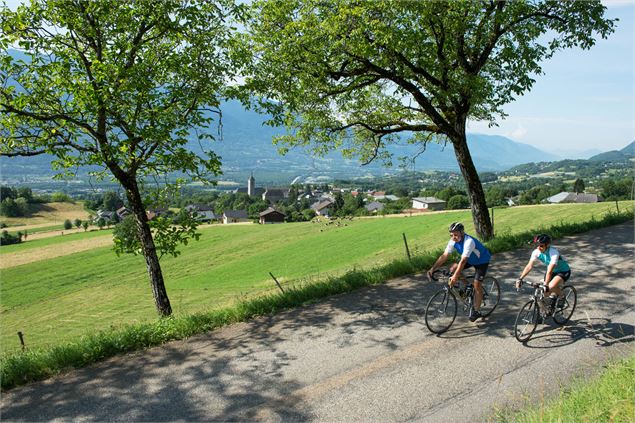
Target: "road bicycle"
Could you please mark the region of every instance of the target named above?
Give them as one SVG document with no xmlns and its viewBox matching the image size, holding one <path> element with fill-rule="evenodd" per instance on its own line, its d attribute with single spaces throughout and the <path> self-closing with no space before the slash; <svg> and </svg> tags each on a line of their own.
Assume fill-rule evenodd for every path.
<svg viewBox="0 0 635 423">
<path fill-rule="evenodd" d="M 437 334 L 443 333 L 449 329 L 456 318 L 459 300 L 463 307 L 464 312 L 469 316 L 472 311 L 474 300 L 474 290 L 472 284 L 474 275 L 467 277 L 461 277 L 454 287 L 451 287 L 447 284 L 433 295 L 428 302 L 425 311 L 425 321 L 426 325 L 431 332 Z M 492 313 L 499 303 L 500 299 L 500 288 L 499 283 L 494 277 L 486 276 L 482 282 L 483 294 L 480 311 L 482 317 L 487 317 Z M 446 269 L 435 270 L 431 277 L 432 280 L 439 281 L 439 275 L 449 279 L 452 274 Z"/>
<path fill-rule="evenodd" d="M 576 307 L 577 301 L 577 294 L 573 285 L 564 285 L 562 288 L 562 294 L 557 300 L 555 305 L 552 309 L 551 300 L 545 296 L 547 286 L 542 282 L 530 282 L 529 285 L 534 288 L 534 292 L 531 296 L 529 301 L 523 305 L 516 318 L 514 326 L 514 333 L 517 340 L 521 342 L 525 342 L 529 340 L 534 333 L 539 322 L 551 316 L 557 324 L 562 325 L 566 324 L 570 319 Z"/>
</svg>

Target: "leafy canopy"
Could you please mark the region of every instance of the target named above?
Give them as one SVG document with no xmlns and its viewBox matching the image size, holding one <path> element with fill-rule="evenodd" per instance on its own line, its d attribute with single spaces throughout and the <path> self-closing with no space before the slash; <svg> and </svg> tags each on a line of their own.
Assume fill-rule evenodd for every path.
<svg viewBox="0 0 635 423">
<path fill-rule="evenodd" d="M 502 106 L 531 89 L 535 76 L 542 73 L 541 61 L 550 58 L 557 50 L 577 46 L 588 50 L 594 43 L 596 34 L 605 37 L 612 32 L 614 22 L 603 18 L 604 7 L 597 1 L 562 2 L 558 1 L 399 1 L 383 2 L 372 0 L 264 0 L 255 2 L 258 17 L 249 30 L 258 64 L 249 82 L 265 99 L 260 106 L 275 114 L 274 124 L 286 124 L 293 131 L 278 139 L 290 145 L 310 145 L 319 153 L 332 149 L 341 149 L 350 155 L 358 153 L 364 161 L 390 157 L 384 145 L 397 140 L 396 133 L 411 134 L 411 143 L 447 137 L 454 141 L 464 135 L 466 118 L 494 122 L 505 115 Z"/>
<path fill-rule="evenodd" d="M 0 11 L 0 117 L 1 155 L 29 155 L 44 152 L 56 155 L 58 168 L 71 170 L 80 165 L 94 165 L 109 169 L 120 182 L 128 177 L 162 176 L 175 171 L 187 173 L 199 179 L 220 172 L 220 160 L 208 147 L 203 158 L 184 148 L 190 136 L 202 141 L 213 139 L 215 131 L 210 129 L 213 116 L 220 116 L 219 104 L 226 84 L 235 78 L 246 56 L 238 49 L 231 23 L 242 18 L 244 8 L 229 0 L 205 1 L 143 0 L 124 2 L 113 0 L 88 1 L 78 0 L 32 0 L 29 6 L 20 6 L 14 13 L 4 6 Z M 8 47 L 16 47 L 22 51 L 11 53 Z"/>
</svg>

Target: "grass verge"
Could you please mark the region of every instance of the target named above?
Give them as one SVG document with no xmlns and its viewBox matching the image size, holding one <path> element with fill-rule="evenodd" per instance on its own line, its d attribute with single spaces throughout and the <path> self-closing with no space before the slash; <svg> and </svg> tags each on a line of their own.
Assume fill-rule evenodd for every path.
<svg viewBox="0 0 635 423">
<path fill-rule="evenodd" d="M 364 286 L 382 283 L 392 278 L 414 273 L 429 268 L 441 251 L 428 251 L 413 257 L 411 261 L 395 260 L 387 264 L 366 270 L 352 270 L 341 276 L 302 285 L 292 286 L 283 293 L 271 294 L 243 301 L 233 306 L 190 315 L 160 319 L 154 322 L 120 326 L 96 333 L 83 336 L 77 341 L 54 347 L 29 350 L 5 355 L 0 362 L 1 388 L 5 390 L 27 383 L 49 377 L 71 368 L 79 368 L 115 355 L 142 349 L 205 332 L 219 327 L 306 304 L 321 298 L 358 289 Z M 520 233 L 499 235 L 487 244 L 492 254 L 524 246 L 535 232 L 548 232 L 555 238 L 584 232 L 624 222 L 633 219 L 633 210 L 621 213 L 608 213 L 599 219 L 592 218 L 582 223 L 563 223 L 547 227 L 540 227 Z"/>
<path fill-rule="evenodd" d="M 496 421 L 507 422 L 584 422 L 592 423 L 599 422 L 633 422 L 635 418 L 635 357 L 633 353 L 630 357 L 608 363 L 601 374 L 590 380 L 580 377 L 575 380 L 566 388 L 562 391 L 558 398 L 544 404 L 533 406 L 517 412 L 507 411 L 499 411 L 495 417 Z"/>
</svg>

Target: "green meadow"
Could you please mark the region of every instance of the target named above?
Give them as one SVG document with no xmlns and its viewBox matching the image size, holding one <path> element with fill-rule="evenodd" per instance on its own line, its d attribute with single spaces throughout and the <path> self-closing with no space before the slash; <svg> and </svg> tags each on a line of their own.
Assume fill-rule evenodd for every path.
<svg viewBox="0 0 635 423">
<path fill-rule="evenodd" d="M 161 261 L 168 292 L 175 315 L 182 315 L 218 308 L 277 288 L 269 275 L 270 271 L 285 285 L 321 280 L 354 268 L 371 268 L 405 256 L 402 233 L 406 234 L 412 254 L 441 249 L 447 241 L 447 224 L 458 220 L 466 223 L 467 233 L 473 233 L 469 210 L 411 216 L 342 220 L 340 225 L 310 222 L 275 225 L 213 225 L 200 228 L 201 239 L 181 248 L 182 254 L 178 258 L 164 257 Z M 84 334 L 125 324 L 153 321 L 157 318 L 143 258 L 129 255 L 117 257 L 110 247 L 103 247 L 0 270 L 0 305 L 1 345 L 3 355 L 20 349 L 17 331 L 23 332 L 27 347 L 47 347 L 74 340 Z M 495 210 L 494 225 L 496 234 L 513 234 L 561 223 L 582 222 L 615 210 L 615 203 L 519 207 Z M 55 248 L 64 242 L 105 234 L 101 231 L 83 233 L 28 242 L 0 250 L 0 261 L 6 253 L 36 254 L 43 248 Z M 633 207 L 633 202 L 620 202 L 620 210 Z"/>
</svg>

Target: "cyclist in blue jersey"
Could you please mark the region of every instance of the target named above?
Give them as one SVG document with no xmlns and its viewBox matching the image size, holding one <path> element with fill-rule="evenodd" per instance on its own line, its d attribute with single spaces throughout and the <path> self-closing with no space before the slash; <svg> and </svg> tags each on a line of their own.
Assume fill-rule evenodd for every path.
<svg viewBox="0 0 635 423">
<path fill-rule="evenodd" d="M 516 288 L 519 289 L 522 284 L 524 277 L 532 270 L 534 262 L 539 261 L 545 264 L 547 268 L 544 279 L 551 300 L 549 305 L 552 311 L 556 304 L 557 298 L 561 296 L 562 292 L 560 286 L 570 278 L 571 270 L 568 264 L 557 249 L 551 245 L 551 237 L 546 234 L 541 234 L 534 237 L 534 243 L 538 245 L 532 252 L 530 259 L 516 282 Z"/>
<path fill-rule="evenodd" d="M 455 250 L 461 255 L 459 262 L 453 264 L 450 268 L 452 275 L 449 282 L 450 286 L 454 285 L 460 277 L 462 271 L 471 267 L 475 267 L 475 274 L 473 283 L 474 291 L 474 306 L 470 314 L 469 320 L 473 322 L 481 317 L 480 308 L 483 296 L 482 282 L 486 274 L 490 260 L 491 254 L 483 244 L 475 238 L 465 233 L 463 224 L 459 222 L 455 222 L 450 225 L 449 230 L 451 238 L 447 245 L 445 250 L 438 258 L 432 267 L 427 273 L 428 277 L 431 277 L 433 272 L 445 263 L 451 253 Z"/>
</svg>

